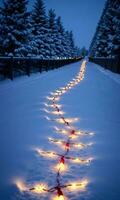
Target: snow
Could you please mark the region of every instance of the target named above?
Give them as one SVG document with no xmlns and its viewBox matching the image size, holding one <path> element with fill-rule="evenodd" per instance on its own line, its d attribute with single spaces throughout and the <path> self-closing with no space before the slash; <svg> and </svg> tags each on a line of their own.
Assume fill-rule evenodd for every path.
<svg viewBox="0 0 120 200">
<path fill-rule="evenodd" d="M 100 65 L 96 65 L 96 66 L 100 72 L 101 72 L 110 78 L 117 83 L 120 84 L 120 74 L 115 73 L 111 71 L 99 66 Z"/>
<path fill-rule="evenodd" d="M 62 151 L 57 146 L 49 143 L 47 138 L 50 137 L 59 138 L 63 139 L 62 135 L 56 134 L 53 130 L 54 122 L 47 121 L 44 116 L 46 115 L 44 111 L 44 102 L 46 102 L 46 97 L 52 92 L 68 83 L 71 79 L 75 77 L 79 70 L 81 62 L 80 62 L 55 70 L 38 74 L 34 74 L 30 77 L 25 76 L 15 79 L 13 82 L 8 80 L 0 83 L 0 133 L 1 131 L 0 146 L 1 149 L 0 154 L 0 199 L 7 200 L 21 200 L 50 199 L 50 197 L 29 196 L 26 194 L 21 194 L 13 183 L 13 179 L 17 177 L 22 177 L 27 182 L 29 186 L 36 182 L 43 181 L 49 184 L 54 184 L 55 174 L 51 169 L 51 165 L 56 161 L 42 158 L 37 156 L 33 150 L 34 147 L 39 147 L 45 150 Z M 120 97 L 120 77 L 113 73 L 105 70 L 99 66 L 88 62 L 84 80 L 78 85 L 63 96 L 59 103 L 63 105 L 63 109 L 66 117 L 77 117 L 81 120 L 75 124 L 81 130 L 96 132 L 94 136 L 90 137 L 87 136 L 78 140 L 82 141 L 95 143 L 92 147 L 88 148 L 84 151 L 75 151 L 71 153 L 76 156 L 85 155 L 94 157 L 94 161 L 88 166 L 83 166 L 72 164 L 68 172 L 63 177 L 63 182 L 75 181 L 87 177 L 90 181 L 90 182 L 86 191 L 82 193 L 78 192 L 72 193 L 65 192 L 66 196 L 69 196 L 73 200 L 107 200 L 118 200 L 120 195 L 119 187 L 120 183 L 119 173 L 120 163 L 120 144 L 119 146 L 120 136 L 119 132 L 120 128 L 120 111 L 119 107 Z"/>
</svg>

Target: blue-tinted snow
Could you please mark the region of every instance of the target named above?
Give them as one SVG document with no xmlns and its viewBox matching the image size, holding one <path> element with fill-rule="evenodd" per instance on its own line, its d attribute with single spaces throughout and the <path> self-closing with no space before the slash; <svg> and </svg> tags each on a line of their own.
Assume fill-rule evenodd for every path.
<svg viewBox="0 0 120 200">
<path fill-rule="evenodd" d="M 13 185 L 12 180 L 16 177 L 23 177 L 29 185 L 38 181 L 46 181 L 49 185 L 54 184 L 55 173 L 52 172 L 50 166 L 56 161 L 49 160 L 36 156 L 31 147 L 37 146 L 44 149 L 61 151 L 53 145 L 49 144 L 47 137 L 63 137 L 53 132 L 52 126 L 54 123 L 47 121 L 44 117 L 45 114 L 42 110 L 45 97 L 51 92 L 59 87 L 63 86 L 76 75 L 79 70 L 80 63 L 76 63 L 47 73 L 33 75 L 29 78 L 25 76 L 18 78 L 13 82 L 9 81 L 1 82 L 0 85 L 0 200 L 21 200 L 50 199 L 50 197 L 43 197 L 28 196 L 28 194 L 20 194 L 15 185 Z M 82 193 L 78 192 L 69 194 L 65 193 L 73 200 L 107 200 L 118 200 L 120 196 L 120 192 L 119 188 L 120 184 L 120 105 L 120 85 L 119 83 L 120 77 L 113 78 L 117 76 L 110 72 L 106 73 L 101 67 L 88 62 L 85 78 L 80 84 L 63 96 L 61 102 L 64 106 L 64 110 L 67 117 L 80 117 L 81 121 L 76 124 L 80 129 L 85 130 L 94 131 L 95 135 L 92 137 L 82 139 L 85 141 L 90 141 L 94 142 L 93 147 L 86 149 L 86 152 L 82 152 L 83 155 L 86 154 L 94 157 L 95 159 L 91 165 L 87 167 L 76 165 L 72 165 L 68 173 L 63 176 L 63 181 L 77 180 L 85 177 L 89 178 L 90 182 L 86 192 Z M 81 155 L 81 152 L 76 152 L 77 155 Z M 111 74 L 112 78 L 107 74 Z M 117 78 L 117 81 L 112 80 Z"/>
</svg>

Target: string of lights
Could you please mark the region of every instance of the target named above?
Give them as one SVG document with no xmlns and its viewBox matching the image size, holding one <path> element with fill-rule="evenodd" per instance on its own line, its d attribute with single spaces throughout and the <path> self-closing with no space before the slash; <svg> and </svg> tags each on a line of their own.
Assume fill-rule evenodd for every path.
<svg viewBox="0 0 120 200">
<path fill-rule="evenodd" d="M 57 195 L 51 199 L 56 200 L 66 200 L 66 198 L 64 195 L 64 189 L 67 189 L 68 191 L 85 190 L 85 189 L 88 184 L 88 180 L 86 179 L 82 180 L 78 182 L 62 184 L 61 181 L 61 177 L 63 176 L 63 172 L 65 172 L 68 168 L 69 161 L 73 163 L 79 164 L 82 165 L 89 165 L 93 158 L 89 157 L 90 158 L 73 157 L 69 155 L 71 149 L 76 149 L 76 148 L 80 149 L 80 150 L 88 147 L 92 145 L 94 143 L 86 143 L 88 144 L 81 143 L 77 143 L 73 140 L 80 136 L 84 136 L 93 135 L 93 133 L 91 132 L 87 132 L 81 131 L 74 127 L 73 128 L 73 124 L 79 120 L 78 118 L 67 118 L 63 115 L 66 113 L 62 110 L 62 105 L 61 105 L 56 102 L 59 102 L 62 95 L 69 91 L 83 80 L 86 67 L 86 60 L 84 60 L 81 65 L 80 71 L 75 78 L 71 81 L 64 87 L 62 87 L 53 92 L 50 93 L 50 96 L 47 96 L 48 103 L 44 103 L 45 108 L 44 111 L 49 114 L 58 116 L 56 117 L 58 118 L 53 118 L 53 119 L 47 116 L 46 117 L 47 120 L 55 122 L 62 125 L 62 128 L 57 128 L 59 127 L 55 126 L 54 129 L 57 133 L 62 134 L 67 136 L 67 139 L 62 140 L 49 137 L 48 140 L 52 143 L 56 145 L 58 145 L 63 148 L 63 153 L 61 154 L 58 153 L 53 151 L 46 151 L 39 148 L 35 148 L 34 150 L 36 151 L 38 155 L 51 159 L 58 159 L 57 164 L 54 168 L 55 172 L 56 170 L 56 175 L 55 186 L 49 188 L 46 184 L 42 183 L 35 184 L 33 187 L 29 188 L 22 182 L 20 181 L 16 181 L 16 183 L 18 187 L 21 191 L 26 191 L 38 194 L 46 193 L 54 193 Z"/>
</svg>

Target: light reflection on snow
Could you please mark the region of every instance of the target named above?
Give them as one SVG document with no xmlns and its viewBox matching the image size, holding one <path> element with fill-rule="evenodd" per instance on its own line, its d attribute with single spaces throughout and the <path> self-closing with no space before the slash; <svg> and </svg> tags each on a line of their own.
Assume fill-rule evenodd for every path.
<svg viewBox="0 0 120 200">
<path fill-rule="evenodd" d="M 76 77 L 65 86 L 58 89 L 53 92 L 50 93 L 50 96 L 47 96 L 48 103 L 44 103 L 45 108 L 44 109 L 45 112 L 49 114 L 48 116 L 44 117 L 49 121 L 51 121 L 59 123 L 62 128 L 61 128 L 54 126 L 55 133 L 56 132 L 64 135 L 68 138 L 63 140 L 59 139 L 55 139 L 51 137 L 48 138 L 49 141 L 55 144 L 57 144 L 65 151 L 60 154 L 57 152 L 53 151 L 49 151 L 43 150 L 37 147 L 34 148 L 34 151 L 40 156 L 42 156 L 46 158 L 54 159 L 58 159 L 57 163 L 56 165 L 52 167 L 52 170 L 57 173 L 56 174 L 55 185 L 49 188 L 46 184 L 47 183 L 38 183 L 34 184 L 32 188 L 28 188 L 22 180 L 18 180 L 17 179 L 16 184 L 20 191 L 26 191 L 26 190 L 30 192 L 40 194 L 45 193 L 49 193 L 51 197 L 51 193 L 56 193 L 56 196 L 52 196 L 52 200 L 67 200 L 63 193 L 62 189 L 72 192 L 81 191 L 85 191 L 87 186 L 89 182 L 88 179 L 86 179 L 79 181 L 66 183 L 62 185 L 61 183 L 61 179 L 64 171 L 64 173 L 69 170 L 69 167 L 70 163 L 78 164 L 82 165 L 86 165 L 90 164 L 93 159 L 93 157 L 83 158 L 79 157 L 75 157 L 69 156 L 69 152 L 73 149 L 75 148 L 82 149 L 86 148 L 92 145 L 94 143 L 88 143 L 84 144 L 84 143 L 73 140 L 74 139 L 78 139 L 78 137 L 88 135 L 92 136 L 95 133 L 82 131 L 75 128 L 74 128 L 72 124 L 79 121 L 79 118 L 68 118 L 64 117 L 65 112 L 61 110 L 62 105 L 56 103 L 61 99 L 61 96 L 67 92 L 75 86 L 82 80 L 84 79 L 84 75 L 86 66 L 86 61 L 85 59 L 82 63 L 80 71 Z M 54 118 L 52 120 L 49 116 L 51 114 L 52 114 Z M 66 160 L 68 161 L 66 165 Z M 57 115 L 57 118 L 54 117 Z"/>
</svg>

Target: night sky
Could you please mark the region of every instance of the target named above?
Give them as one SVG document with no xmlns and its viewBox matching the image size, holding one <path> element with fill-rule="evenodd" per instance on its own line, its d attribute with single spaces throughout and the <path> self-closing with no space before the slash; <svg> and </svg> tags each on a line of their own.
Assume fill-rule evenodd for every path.
<svg viewBox="0 0 120 200">
<path fill-rule="evenodd" d="M 79 47 L 86 46 L 86 48 L 88 48 L 90 44 L 91 40 L 93 36 L 98 22 L 102 12 L 105 2 L 105 0 L 44 0 L 47 8 L 47 10 L 51 8 L 55 9 L 56 11 L 57 16 L 61 15 L 64 26 L 68 30 L 73 30 L 74 35 L 76 43 Z M 29 0 L 30 2 L 30 9 L 35 0 Z M 3 1 L 1 0 L 0 0 L 1 3 Z"/>
<path fill-rule="evenodd" d="M 53 8 L 56 10 L 56 14 L 61 16 L 64 24 L 65 28 L 69 30 L 73 30 L 76 42 L 77 45 L 81 47 L 84 46 L 89 47 L 91 40 L 93 36 L 98 22 L 102 12 L 105 2 L 105 0 L 45 0 L 45 2 L 47 9 Z M 34 2 L 34 0 L 31 0 L 31 2 Z"/>
</svg>

